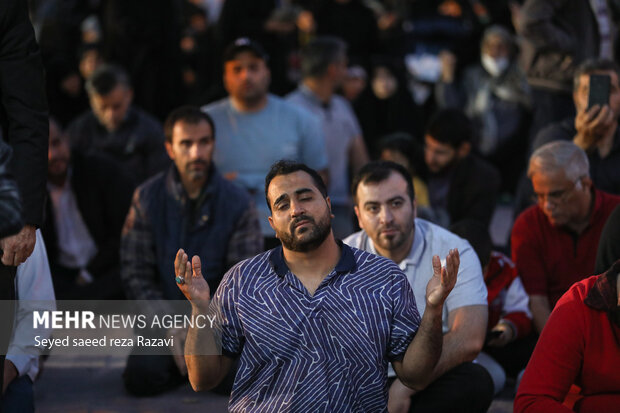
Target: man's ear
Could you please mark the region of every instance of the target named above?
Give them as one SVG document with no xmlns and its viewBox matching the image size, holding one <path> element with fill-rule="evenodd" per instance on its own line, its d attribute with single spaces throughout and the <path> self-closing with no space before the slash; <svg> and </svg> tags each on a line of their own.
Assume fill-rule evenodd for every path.
<svg viewBox="0 0 620 413">
<path fill-rule="evenodd" d="M 359 209 L 357 205 L 354 206 L 354 211 L 357 218 L 359 227 L 363 229 L 362 223 L 360 217 L 360 213 Z"/>
<path fill-rule="evenodd" d="M 330 200 L 329 196 L 326 196 L 325 199 L 330 212 L 330 216 L 332 220 L 333 218 L 334 220 L 335 216 L 332 212 L 331 200 Z"/>
<path fill-rule="evenodd" d="M 270 226 L 275 232 L 275 226 L 274 228 L 273 220 L 272 216 L 268 216 L 268 221 L 270 225 Z"/>
<path fill-rule="evenodd" d="M 413 210 L 413 214 L 414 218 L 417 218 L 417 201 L 414 197 L 413 203 L 412 201 Z"/>
<path fill-rule="evenodd" d="M 172 149 L 172 145 L 170 142 L 166 141 L 165 144 L 165 146 L 167 153 L 171 160 L 174 160 L 174 154 Z"/>
<path fill-rule="evenodd" d="M 463 142 L 461 144 L 457 150 L 457 156 L 460 160 L 461 159 L 465 158 L 470 153 L 471 149 L 471 143 L 469 142 Z"/>
<path fill-rule="evenodd" d="M 585 190 L 590 191 L 593 185 L 593 182 L 591 178 L 586 176 L 586 177 L 581 178 L 581 181 Z"/>
</svg>

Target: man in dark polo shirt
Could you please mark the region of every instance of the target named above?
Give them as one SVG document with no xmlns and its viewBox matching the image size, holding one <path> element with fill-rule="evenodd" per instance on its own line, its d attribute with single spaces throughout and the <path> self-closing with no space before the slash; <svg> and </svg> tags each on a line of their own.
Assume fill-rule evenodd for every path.
<svg viewBox="0 0 620 413">
<path fill-rule="evenodd" d="M 530 207 L 520 214 L 515 223 L 511 235 L 512 257 L 521 275 L 524 286 L 529 295 L 534 324 L 538 332 L 542 330 L 556 302 L 572 284 L 589 276 L 594 272 L 597 249 L 602 229 L 608 217 L 616 205 L 620 204 L 620 198 L 595 189 L 590 178 L 588 159 L 584 151 L 572 142 L 556 141 L 542 146 L 533 153 L 529 161 L 528 176 L 532 180 L 537 205 Z"/>
<path fill-rule="evenodd" d="M 404 274 L 393 261 L 348 246 L 335 240 L 331 228 L 331 204 L 324 184 L 317 172 L 302 164 L 280 161 L 273 165 L 266 178 L 266 196 L 271 214 L 269 221 L 282 245 L 238 264 L 227 273 L 212 300 L 211 308 L 218 317 L 223 356 L 198 355 L 202 346 L 213 340 L 211 331 L 189 329 L 186 348 L 186 359 L 190 380 L 195 390 L 207 389 L 216 385 L 229 369 L 233 359 L 240 357 L 239 368 L 229 403 L 229 412 L 291 411 L 296 412 L 387 411 L 387 364 L 391 361 L 399 378 L 412 389 L 424 386 L 439 358 L 442 346 L 441 319 L 443 303 L 454 285 L 459 264 L 458 251 L 451 250 L 446 259 L 446 268 L 442 268 L 438 255 L 433 258 L 433 275 L 427 286 L 426 307 L 421 323 L 412 291 Z M 209 288 L 201 273 L 200 259 L 194 255 L 191 264 L 184 250 L 179 250 L 175 262 L 176 280 L 181 290 L 192 303 L 194 314 L 204 314 L 210 299 Z"/>
</svg>

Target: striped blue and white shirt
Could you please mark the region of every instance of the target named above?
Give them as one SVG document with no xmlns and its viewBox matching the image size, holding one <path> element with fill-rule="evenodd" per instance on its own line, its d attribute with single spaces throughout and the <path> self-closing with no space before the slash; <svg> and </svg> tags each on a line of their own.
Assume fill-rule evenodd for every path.
<svg viewBox="0 0 620 413">
<path fill-rule="evenodd" d="M 341 244 L 342 253 L 338 264 L 311 295 L 296 276 L 287 268 L 281 246 L 235 265 L 224 277 L 211 303 L 218 312 L 223 354 L 234 357 L 240 355 L 240 362 L 229 404 L 230 412 L 387 412 L 387 361 L 401 360 L 421 321 L 413 293 L 405 274 L 390 260 Z"/>
</svg>

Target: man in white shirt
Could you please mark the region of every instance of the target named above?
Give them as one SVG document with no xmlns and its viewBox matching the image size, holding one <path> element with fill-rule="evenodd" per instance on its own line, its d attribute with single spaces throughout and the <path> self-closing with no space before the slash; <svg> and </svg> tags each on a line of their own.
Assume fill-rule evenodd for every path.
<svg viewBox="0 0 620 413">
<path fill-rule="evenodd" d="M 390 386 L 389 407 L 390 412 L 424 411 L 445 412 L 459 411 L 476 412 L 486 412 L 493 395 L 493 384 L 490 376 L 481 366 L 471 363 L 483 347 L 488 317 L 487 292 L 482 275 L 480 263 L 475 252 L 468 242 L 442 228 L 427 221 L 415 217 L 415 198 L 411 177 L 404 167 L 391 162 L 377 161 L 365 165 L 354 178 L 352 187 L 356 214 L 362 230 L 347 237 L 344 242 L 354 247 L 392 259 L 405 273 L 413 289 L 419 311 L 423 313 L 428 270 L 432 267 L 432 255 L 443 255 L 452 248 L 458 248 L 461 259 L 456 286 L 446 300 L 442 320 L 444 333 L 442 354 L 440 360 L 425 385 L 415 389 L 406 388 L 398 379 Z"/>
</svg>

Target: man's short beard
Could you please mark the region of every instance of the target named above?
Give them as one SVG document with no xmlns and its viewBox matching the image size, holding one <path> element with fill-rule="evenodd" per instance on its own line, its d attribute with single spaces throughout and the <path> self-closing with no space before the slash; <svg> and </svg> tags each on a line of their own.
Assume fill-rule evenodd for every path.
<svg viewBox="0 0 620 413">
<path fill-rule="evenodd" d="M 323 219 L 317 223 L 316 223 L 314 219 L 308 216 L 301 216 L 297 218 L 291 224 L 291 231 L 279 233 L 276 234 L 285 248 L 292 251 L 299 252 L 307 252 L 312 251 L 319 247 L 325 240 L 331 232 L 331 220 L 327 214 L 327 219 Z M 302 241 L 295 236 L 295 224 L 304 220 L 308 221 L 313 225 L 306 230 L 310 232 L 309 237 Z"/>
</svg>

